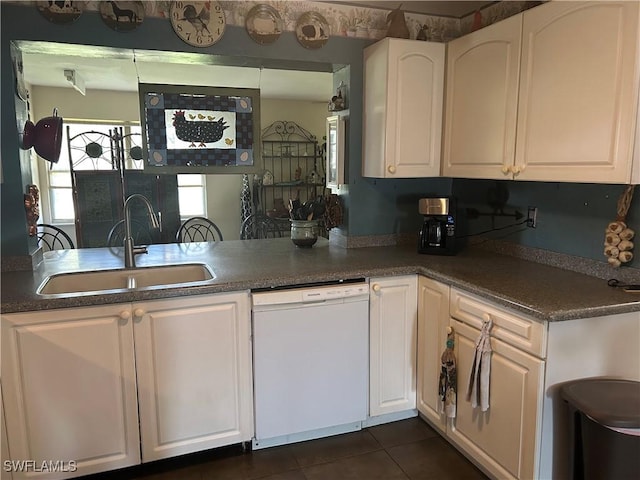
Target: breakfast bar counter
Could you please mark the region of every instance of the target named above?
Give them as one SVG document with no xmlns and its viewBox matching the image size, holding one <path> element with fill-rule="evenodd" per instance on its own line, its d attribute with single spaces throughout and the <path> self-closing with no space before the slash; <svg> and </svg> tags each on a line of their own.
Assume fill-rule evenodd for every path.
<svg viewBox="0 0 640 480">
<path fill-rule="evenodd" d="M 61 273 L 124 268 L 123 248 L 72 249 L 45 253 L 45 259 L 36 271 L 2 272 L 1 295 L 1 313 L 7 313 L 138 301 L 192 295 L 306 284 L 358 278 L 419 274 L 467 291 L 541 320 L 558 321 L 640 311 L 640 293 L 632 293 L 608 286 L 606 280 L 568 270 L 475 248 L 469 248 L 454 256 L 419 255 L 414 246 L 346 248 L 333 245 L 323 238 L 312 248 L 296 248 L 288 238 L 264 240 L 229 241 L 204 243 L 149 245 L 147 254 L 135 256 L 139 268 L 187 263 L 204 263 L 210 267 L 216 277 L 203 285 L 167 287 L 163 286 L 104 294 L 84 294 L 53 297 L 36 294 L 38 287 L 48 276 Z"/>
</svg>

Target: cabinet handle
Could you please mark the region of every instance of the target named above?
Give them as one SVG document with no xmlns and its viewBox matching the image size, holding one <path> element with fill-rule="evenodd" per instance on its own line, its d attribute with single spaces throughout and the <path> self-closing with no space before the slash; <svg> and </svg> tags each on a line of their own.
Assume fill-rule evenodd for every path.
<svg viewBox="0 0 640 480">
<path fill-rule="evenodd" d="M 482 317 L 484 325 L 490 322 L 491 321 L 491 317 L 490 314 L 486 313 L 483 313 Z"/>
<path fill-rule="evenodd" d="M 135 317 L 140 318 L 143 316 L 144 316 L 145 312 L 143 309 L 139 308 L 138 308 L 134 310 L 134 313 Z"/>
<path fill-rule="evenodd" d="M 506 175 L 507 174 L 508 174 L 512 171 L 511 166 L 505 165 L 503 165 L 501 169 L 502 173 Z"/>
<path fill-rule="evenodd" d="M 521 173 L 525 170 L 526 165 L 524 165 L 520 166 L 514 167 L 514 173 L 516 176 Z"/>
<path fill-rule="evenodd" d="M 388 166 L 388 171 L 389 173 L 394 174 L 396 171 L 396 167 L 392 165 Z"/>
<path fill-rule="evenodd" d="M 379 292 L 381 289 L 380 285 L 379 284 L 375 284 L 372 286 L 372 290 L 375 292 Z"/>
<path fill-rule="evenodd" d="M 122 320 L 127 320 L 130 318 L 131 314 L 130 310 L 123 310 L 125 311 L 121 311 L 119 315 Z"/>
</svg>

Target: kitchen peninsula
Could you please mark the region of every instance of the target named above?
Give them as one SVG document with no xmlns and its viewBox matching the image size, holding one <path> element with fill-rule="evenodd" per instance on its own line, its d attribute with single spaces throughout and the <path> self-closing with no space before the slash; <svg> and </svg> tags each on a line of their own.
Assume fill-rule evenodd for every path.
<svg viewBox="0 0 640 480">
<path fill-rule="evenodd" d="M 313 248 L 296 248 L 288 237 L 276 239 L 183 244 L 149 245 L 147 254 L 137 256 L 137 268 L 186 264 L 207 264 L 215 278 L 197 284 L 39 296 L 37 289 L 48 276 L 64 273 L 124 269 L 123 248 L 80 249 L 48 252 L 37 270 L 2 273 L 3 391 L 11 450 L 33 456 L 28 445 L 37 441 L 45 453 L 54 447 L 45 439 L 56 430 L 54 419 L 63 415 L 78 435 L 88 435 L 85 443 L 98 453 L 99 462 L 82 461 L 88 454 L 71 441 L 68 458 L 78 458 L 83 473 L 94 473 L 251 440 L 254 435 L 252 376 L 252 290 L 361 279 L 369 284 L 369 370 L 360 372 L 369 379 L 369 413 L 363 427 L 419 414 L 493 478 L 549 478 L 565 471 L 566 447 L 554 429 L 566 420 L 556 402 L 558 385 L 570 379 L 601 375 L 640 379 L 640 354 L 637 343 L 640 332 L 640 297 L 609 286 L 604 279 L 470 246 L 455 256 L 419 255 L 414 246 L 343 248 L 321 238 Z M 459 400 L 459 419 L 450 423 L 439 413 L 437 387 L 441 352 L 450 326 L 455 332 L 456 354 L 465 375 L 478 327 L 492 318 L 493 363 L 491 420 L 481 428 L 467 401 Z M 107 449 L 89 433 L 97 428 L 110 435 Z M 40 416 L 43 423 L 33 430 L 21 411 Z M 91 419 L 93 427 L 87 427 L 81 418 L 99 410 L 105 415 Z M 61 387 L 69 377 L 86 376 L 87 381 Z M 43 395 L 50 398 L 45 408 L 31 402 Z M 87 405 L 93 406 L 79 417 L 76 412 Z M 212 397 L 204 403 L 195 401 L 203 395 Z M 211 419 L 211 401 L 217 414 Z M 378 348 L 383 337 L 386 348 Z M 119 455 L 107 455 L 115 448 Z"/>
</svg>

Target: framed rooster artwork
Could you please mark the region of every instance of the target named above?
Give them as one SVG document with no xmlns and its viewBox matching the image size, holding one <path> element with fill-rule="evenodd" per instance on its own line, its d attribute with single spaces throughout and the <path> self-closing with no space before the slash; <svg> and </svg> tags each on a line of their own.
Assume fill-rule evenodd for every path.
<svg viewBox="0 0 640 480">
<path fill-rule="evenodd" d="M 144 155 L 144 171 L 151 173 L 257 173 L 262 171 L 260 149 L 260 99 L 259 90 L 255 89 L 151 84 L 139 84 L 139 89 Z"/>
</svg>

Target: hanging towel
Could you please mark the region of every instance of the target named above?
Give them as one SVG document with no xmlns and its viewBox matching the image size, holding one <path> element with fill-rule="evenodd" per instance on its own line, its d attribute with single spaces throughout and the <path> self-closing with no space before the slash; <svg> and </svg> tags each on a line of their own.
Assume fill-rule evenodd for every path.
<svg viewBox="0 0 640 480">
<path fill-rule="evenodd" d="M 454 345 L 454 336 L 452 328 L 447 335 L 446 348 L 442 354 L 441 359 L 441 371 L 439 381 L 439 393 L 442 403 L 442 408 L 441 413 L 445 414 L 447 418 L 456 418 L 456 401 L 457 379 L 456 362 L 453 349 Z"/>
<path fill-rule="evenodd" d="M 490 318 L 483 324 L 481 332 L 475 344 L 475 353 L 471 369 L 467 394 L 467 400 L 470 400 L 473 408 L 480 406 L 482 412 L 489 410 L 489 394 L 491 361 L 491 354 L 490 331 L 492 327 L 492 321 Z"/>
</svg>

